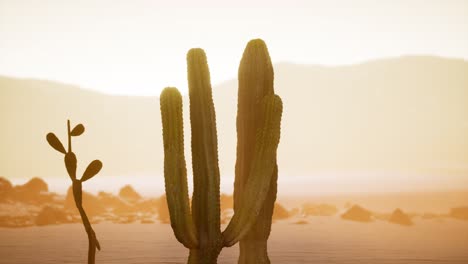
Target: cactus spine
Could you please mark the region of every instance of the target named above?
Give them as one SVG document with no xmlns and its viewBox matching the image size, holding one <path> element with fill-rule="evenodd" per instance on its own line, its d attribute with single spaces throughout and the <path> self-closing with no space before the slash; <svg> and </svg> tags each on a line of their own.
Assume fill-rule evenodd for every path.
<svg viewBox="0 0 468 264">
<path fill-rule="evenodd" d="M 246 236 L 257 221 L 257 217 L 264 211 L 264 201 L 270 200 L 272 183 L 276 184 L 276 153 L 280 137 L 280 128 L 282 109 L 282 103 L 280 98 L 272 93 L 260 98 L 251 93 L 244 95 L 255 97 L 258 101 L 258 124 L 254 132 L 253 148 L 248 150 L 252 159 L 242 186 L 242 199 L 238 200 L 235 213 L 225 231 L 221 233 L 220 228 L 220 175 L 218 163 L 216 120 L 208 66 L 205 53 L 200 49 L 191 49 L 187 55 L 190 108 L 192 162 L 194 187 L 191 210 L 190 211 L 183 142 L 182 97 L 176 88 L 165 88 L 161 95 L 160 101 L 163 129 L 165 186 L 172 227 L 178 241 L 190 250 L 188 263 L 216 263 L 218 255 L 223 247 L 230 247 Z"/>
</svg>

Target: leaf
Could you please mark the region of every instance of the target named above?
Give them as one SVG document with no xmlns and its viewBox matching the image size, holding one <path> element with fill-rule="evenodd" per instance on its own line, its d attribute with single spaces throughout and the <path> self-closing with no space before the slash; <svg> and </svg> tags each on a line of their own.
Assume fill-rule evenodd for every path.
<svg viewBox="0 0 468 264">
<path fill-rule="evenodd" d="M 81 124 L 79 124 L 75 126 L 71 132 L 71 136 L 80 136 L 85 130 L 84 126 Z"/>
<path fill-rule="evenodd" d="M 63 145 L 54 133 L 48 133 L 46 137 L 47 140 L 51 147 L 60 152 L 64 154 L 66 154 L 66 153 L 65 149 Z"/>
<path fill-rule="evenodd" d="M 71 179 L 74 180 L 76 179 L 76 175 L 77 163 L 76 155 L 72 152 L 70 152 L 66 154 L 64 159 L 67 171 Z"/>
<path fill-rule="evenodd" d="M 101 169 L 103 165 L 101 161 L 99 160 L 95 160 L 91 162 L 86 169 L 81 179 L 82 183 L 83 182 L 95 176 Z"/>
</svg>

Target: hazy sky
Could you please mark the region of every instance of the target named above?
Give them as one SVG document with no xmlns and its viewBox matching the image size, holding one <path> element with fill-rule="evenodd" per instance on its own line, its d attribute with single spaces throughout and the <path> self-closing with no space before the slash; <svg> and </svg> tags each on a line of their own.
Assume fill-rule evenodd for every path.
<svg viewBox="0 0 468 264">
<path fill-rule="evenodd" d="M 75 84 L 105 92 L 123 94 L 158 94 L 164 86 L 176 86 L 182 90 L 186 89 L 185 53 L 192 47 L 201 47 L 206 50 L 214 84 L 236 77 L 238 64 L 245 44 L 251 38 L 263 38 L 267 43 L 274 62 L 287 61 L 296 63 L 336 65 L 353 63 L 375 58 L 411 54 L 427 54 L 468 59 L 468 1 L 444 0 L 340 1 L 336 0 L 318 1 L 311 0 L 265 1 L 240 0 L 227 2 L 221 1 L 171 1 L 170 6 L 162 1 L 72 0 L 0 0 L 0 75 L 49 79 Z"/>
</svg>

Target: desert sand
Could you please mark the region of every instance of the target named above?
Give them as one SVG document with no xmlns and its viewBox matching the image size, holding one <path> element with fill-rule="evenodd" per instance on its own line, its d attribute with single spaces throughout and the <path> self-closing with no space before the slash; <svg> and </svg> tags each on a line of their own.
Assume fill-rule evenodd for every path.
<svg viewBox="0 0 468 264">
<path fill-rule="evenodd" d="M 468 259 L 468 251 L 465 247 L 468 243 L 468 222 L 459 220 L 446 220 L 443 224 L 436 221 L 417 220 L 415 225 L 410 228 L 379 221 L 368 224 L 342 220 L 337 217 L 316 217 L 308 219 L 308 224 L 299 225 L 293 224 L 294 220 L 277 221 L 274 225 L 269 244 L 272 263 L 339 263 L 382 264 L 386 263 L 399 264 L 434 263 L 447 264 L 466 264 Z M 135 263 L 185 263 L 188 251 L 175 240 L 170 225 L 157 223 L 153 224 L 123 224 L 102 223 L 94 225 L 101 241 L 102 251 L 97 253 L 97 262 L 102 264 Z M 15 229 L 0 228 L 0 262 L 7 264 L 54 263 L 85 263 L 87 240 L 81 224 L 67 224 L 42 227 L 31 227 Z M 237 246 L 223 250 L 218 263 L 235 263 L 237 258 Z"/>
</svg>

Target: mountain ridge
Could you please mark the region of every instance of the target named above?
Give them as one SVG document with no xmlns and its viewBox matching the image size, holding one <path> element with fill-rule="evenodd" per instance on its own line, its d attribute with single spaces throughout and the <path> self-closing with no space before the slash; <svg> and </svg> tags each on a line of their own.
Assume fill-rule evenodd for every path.
<svg viewBox="0 0 468 264">
<path fill-rule="evenodd" d="M 404 173 L 454 174 L 454 184 L 463 184 L 467 187 L 468 163 L 468 132 L 468 62 L 460 59 L 418 56 L 406 56 L 402 58 L 391 58 L 354 65 L 333 67 L 290 65 L 286 63 L 275 64 L 275 79 L 276 93 L 282 97 L 285 105 L 281 142 L 279 149 L 280 168 L 284 174 L 305 175 L 327 170 L 348 171 L 400 171 Z M 163 160 L 159 106 L 158 96 L 135 96 L 111 95 L 73 85 L 68 85 L 46 80 L 19 79 L 0 76 L 1 116 L 5 129 L 0 132 L 1 148 L 0 175 L 10 177 L 55 176 L 64 175 L 62 160 L 46 145 L 45 134 L 53 130 L 60 138 L 64 138 L 66 118 L 70 118 L 73 123 L 82 122 L 88 129 L 75 145 L 79 161 L 82 156 L 86 162 L 99 157 L 104 161 L 103 173 L 110 175 L 154 174 L 161 176 Z M 235 122 L 237 98 L 237 80 L 229 80 L 213 86 L 213 95 L 217 114 L 220 166 L 223 174 L 232 175 L 235 161 Z M 190 172 L 190 141 L 187 95 L 184 99 L 184 121 L 187 167 Z"/>
</svg>

